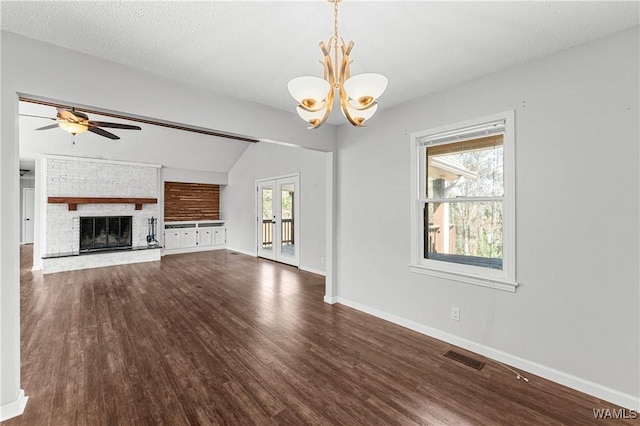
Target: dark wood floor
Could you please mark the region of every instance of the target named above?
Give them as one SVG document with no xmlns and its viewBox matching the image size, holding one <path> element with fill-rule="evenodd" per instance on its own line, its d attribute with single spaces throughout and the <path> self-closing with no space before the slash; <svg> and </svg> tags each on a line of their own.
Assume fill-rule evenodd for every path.
<svg viewBox="0 0 640 426">
<path fill-rule="evenodd" d="M 634 424 L 638 421 L 594 420 L 593 408 L 618 408 L 607 403 L 530 375 L 530 384 L 519 381 L 506 369 L 479 357 L 488 364 L 479 372 L 441 356 L 452 346 L 340 305 L 323 304 L 324 278 L 280 264 L 223 251 L 167 256 L 158 262 L 43 275 L 30 272 L 30 246 L 22 247 L 22 386 L 30 398 L 23 416 L 7 421 L 6 425 L 54 425 L 311 424 L 374 425 L 393 424 L 459 425 Z"/>
</svg>

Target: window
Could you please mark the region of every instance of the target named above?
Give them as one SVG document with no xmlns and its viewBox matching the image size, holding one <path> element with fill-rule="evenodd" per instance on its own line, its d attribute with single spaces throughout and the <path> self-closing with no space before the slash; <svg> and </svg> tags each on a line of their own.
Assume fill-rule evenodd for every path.
<svg viewBox="0 0 640 426">
<path fill-rule="evenodd" d="M 517 285 L 515 281 L 514 142 L 514 112 L 503 113 L 412 134 L 412 192 L 414 196 L 412 211 L 412 256 L 410 267 L 413 272 L 421 273 L 514 292 Z"/>
</svg>

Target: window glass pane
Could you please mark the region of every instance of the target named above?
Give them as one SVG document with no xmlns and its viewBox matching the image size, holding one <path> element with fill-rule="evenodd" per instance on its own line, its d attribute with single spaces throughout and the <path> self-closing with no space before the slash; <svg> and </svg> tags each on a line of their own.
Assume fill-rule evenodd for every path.
<svg viewBox="0 0 640 426">
<path fill-rule="evenodd" d="M 427 198 L 435 198 L 477 197 L 484 196 L 499 197 L 504 195 L 503 172 L 503 135 L 488 137 L 426 148 L 427 163 Z"/>
<path fill-rule="evenodd" d="M 447 202 L 443 203 L 425 203 L 424 216 L 425 223 L 424 230 L 424 258 L 434 260 L 458 263 L 498 269 L 502 269 L 503 230 L 502 211 L 502 202 Z"/>
</svg>

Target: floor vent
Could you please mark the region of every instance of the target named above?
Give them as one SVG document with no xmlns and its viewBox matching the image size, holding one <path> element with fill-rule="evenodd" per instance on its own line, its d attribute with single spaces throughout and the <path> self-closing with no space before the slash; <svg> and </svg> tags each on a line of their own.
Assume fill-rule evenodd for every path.
<svg viewBox="0 0 640 426">
<path fill-rule="evenodd" d="M 475 369 L 479 371 L 484 367 L 485 363 L 469 357 L 454 351 L 449 350 L 443 355 L 446 357 L 453 360 Z"/>
</svg>

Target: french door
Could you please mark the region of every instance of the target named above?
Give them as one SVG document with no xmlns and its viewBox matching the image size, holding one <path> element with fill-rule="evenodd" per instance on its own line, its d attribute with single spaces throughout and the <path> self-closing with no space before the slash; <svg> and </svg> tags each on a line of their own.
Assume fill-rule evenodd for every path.
<svg viewBox="0 0 640 426">
<path fill-rule="evenodd" d="M 280 178 L 257 181 L 257 256 L 299 267 L 299 247 L 298 243 L 299 231 L 299 175 L 295 175 Z"/>
</svg>

